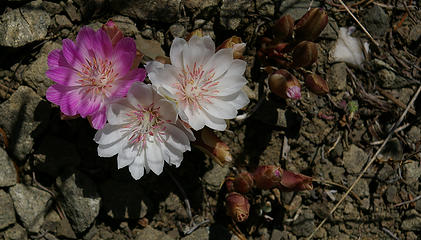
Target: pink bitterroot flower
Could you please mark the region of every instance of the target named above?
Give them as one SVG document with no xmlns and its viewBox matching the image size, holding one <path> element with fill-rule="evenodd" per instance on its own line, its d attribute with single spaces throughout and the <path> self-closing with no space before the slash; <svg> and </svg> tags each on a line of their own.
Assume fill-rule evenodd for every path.
<svg viewBox="0 0 421 240">
<path fill-rule="evenodd" d="M 103 29 L 96 31 L 87 27 L 81 29 L 76 38 L 76 43 L 69 39 L 64 39 L 62 49 L 53 50 L 48 57 L 48 69 L 45 75 L 56 83 L 47 89 L 46 95 L 47 99 L 53 103 L 59 105 L 62 113 L 69 116 L 73 116 L 79 114 L 82 118 L 88 117 L 92 125 L 96 129 L 101 129 L 105 125 L 106 119 L 106 107 L 114 100 L 125 96 L 133 82 L 144 80 L 146 73 L 144 69 L 132 68 L 133 62 L 136 56 L 136 45 L 132 38 L 122 38 L 113 45 L 111 39 Z"/>
</svg>

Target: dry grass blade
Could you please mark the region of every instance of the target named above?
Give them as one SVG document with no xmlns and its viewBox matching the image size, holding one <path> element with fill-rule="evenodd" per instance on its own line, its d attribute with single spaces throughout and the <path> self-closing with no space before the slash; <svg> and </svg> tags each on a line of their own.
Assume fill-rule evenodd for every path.
<svg viewBox="0 0 421 240">
<path fill-rule="evenodd" d="M 327 220 L 329 216 L 331 216 L 342 203 L 362 177 L 368 169 L 376 159 L 378 155 L 382 150 L 390 139 L 394 133 L 396 128 L 399 126 L 407 114 L 410 108 L 413 104 L 421 91 L 421 86 L 419 86 L 416 92 L 409 103 L 399 119 L 398 120 L 392 127 L 383 143 L 372 157 L 368 163 L 351 186 L 342 197 L 338 202 L 331 210 L 328 217 L 324 218 L 322 221 L 307 239 L 308 240 L 310 240 L 314 235 L 323 225 Z"/>
</svg>

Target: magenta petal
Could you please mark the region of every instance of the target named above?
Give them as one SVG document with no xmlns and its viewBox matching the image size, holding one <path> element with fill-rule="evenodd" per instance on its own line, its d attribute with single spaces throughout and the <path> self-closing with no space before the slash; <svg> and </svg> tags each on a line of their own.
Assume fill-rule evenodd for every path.
<svg viewBox="0 0 421 240">
<path fill-rule="evenodd" d="M 113 55 L 113 59 L 112 61 L 115 67 L 115 71 L 119 72 L 120 76 L 124 76 L 130 69 L 133 63 L 133 61 L 136 55 L 136 46 L 134 40 L 130 38 L 123 38 L 123 39 L 119 41 L 116 45 L 114 49 Z"/>
<path fill-rule="evenodd" d="M 144 81 L 145 77 L 146 77 L 146 73 L 145 69 L 137 68 L 139 69 L 134 69 L 129 72 L 125 77 L 118 80 L 119 84 L 115 86 L 115 91 L 113 94 L 113 98 L 119 98 L 124 97 L 126 96 L 128 91 L 133 83 L 139 81 Z"/>
<path fill-rule="evenodd" d="M 101 102 L 100 97 L 86 95 L 82 100 L 80 106 L 78 110 L 78 113 L 84 118 L 89 115 L 91 115 L 95 114 L 102 105 Z"/>
<path fill-rule="evenodd" d="M 103 128 L 106 122 L 106 109 L 104 106 L 103 108 L 91 117 L 90 121 L 93 127 L 94 128 L 98 130 Z"/>
<path fill-rule="evenodd" d="M 97 42 L 96 38 L 96 34 L 94 30 L 88 27 L 83 27 L 79 32 L 76 38 L 76 45 L 81 48 L 80 49 L 82 56 L 85 58 L 89 57 L 91 53 L 90 52 L 94 49 L 96 49 Z"/>
<path fill-rule="evenodd" d="M 61 111 L 66 115 L 72 116 L 77 114 L 77 109 L 81 99 L 81 97 L 78 92 L 78 88 L 73 87 L 69 87 L 58 84 L 54 84 L 47 89 L 46 94 L 46 98 L 51 102 L 55 104 L 60 106 Z"/>
<path fill-rule="evenodd" d="M 46 76 L 55 82 L 61 84 L 65 86 L 77 86 L 80 84 L 77 82 L 80 78 L 75 70 L 65 67 L 58 67 L 56 68 L 52 68 L 46 71 Z"/>
<path fill-rule="evenodd" d="M 109 58 L 111 55 L 113 50 L 112 43 L 110 39 L 104 30 L 101 29 L 97 31 L 96 35 L 98 43 L 97 46 L 98 46 L 96 50 L 100 52 L 102 57 L 105 58 Z"/>
<path fill-rule="evenodd" d="M 74 43 L 74 42 L 69 39 L 64 39 L 63 42 L 63 48 L 62 53 L 68 64 L 76 69 L 81 69 L 85 61 L 80 52 L 80 50 Z"/>
</svg>

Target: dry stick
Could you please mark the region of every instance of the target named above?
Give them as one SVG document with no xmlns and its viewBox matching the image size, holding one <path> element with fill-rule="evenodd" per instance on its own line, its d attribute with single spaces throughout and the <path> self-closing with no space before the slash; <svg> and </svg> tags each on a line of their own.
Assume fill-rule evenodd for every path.
<svg viewBox="0 0 421 240">
<path fill-rule="evenodd" d="M 339 1 L 344 7 L 347 11 L 357 23 L 363 30 L 365 33 L 376 46 L 379 47 L 379 44 L 374 39 L 371 35 L 366 29 L 353 14 L 347 6 L 342 0 L 339 0 Z"/>
<path fill-rule="evenodd" d="M 382 89 L 378 86 L 376 86 L 376 89 L 384 96 L 390 100 L 398 106 L 403 109 L 405 109 L 405 104 L 400 101 L 401 100 L 395 98 L 393 95 L 386 91 Z M 415 116 L 417 115 L 415 111 L 412 108 L 408 110 L 408 112 Z"/>
<path fill-rule="evenodd" d="M 337 204 L 333 207 L 329 213 L 329 216 L 325 218 L 323 220 L 306 240 L 310 240 L 313 236 L 322 226 L 333 213 L 337 209 L 352 190 L 375 160 L 377 156 L 382 150 L 394 133 L 394 131 L 401 123 L 408 112 L 409 109 L 417 98 L 419 94 L 421 91 L 421 86 L 419 86 L 418 89 L 414 95 L 410 102 L 401 116 L 398 120 L 393 126 L 389 132 L 388 136 L 386 138 L 383 143 L 370 160 L 366 166 L 356 179 L 351 186 L 342 197 Z"/>
<path fill-rule="evenodd" d="M 397 207 L 400 206 L 414 202 L 415 202 L 421 199 L 421 195 L 418 196 L 411 200 L 402 202 L 394 205 L 393 207 Z"/>
</svg>

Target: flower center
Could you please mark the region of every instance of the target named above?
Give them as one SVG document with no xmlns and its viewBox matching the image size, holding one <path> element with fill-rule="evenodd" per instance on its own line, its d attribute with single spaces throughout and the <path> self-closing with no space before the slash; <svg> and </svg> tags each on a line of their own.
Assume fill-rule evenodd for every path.
<svg viewBox="0 0 421 240">
<path fill-rule="evenodd" d="M 81 78 L 79 81 L 85 89 L 87 93 L 89 92 L 97 94 L 102 94 L 108 97 L 111 95 L 110 89 L 114 81 L 118 76 L 118 72 L 114 72 L 113 64 L 110 60 L 106 59 L 97 59 L 94 55 L 90 60 L 86 59 L 86 64 L 83 64 L 82 69 L 78 74 Z"/>
<path fill-rule="evenodd" d="M 191 106 L 195 108 L 201 108 L 201 103 L 211 103 L 211 100 L 218 91 L 215 87 L 220 83 L 213 79 L 215 74 L 213 68 L 209 71 L 205 72 L 202 64 L 198 67 L 195 62 L 192 69 L 187 65 L 187 72 L 185 68 L 178 76 L 178 81 L 174 87 L 178 90 L 175 94 L 178 96 L 178 100 L 185 105 Z"/>
<path fill-rule="evenodd" d="M 127 115 L 130 119 L 128 124 L 125 126 L 131 133 L 129 140 L 132 144 L 142 143 L 143 149 L 149 136 L 153 136 L 161 142 L 164 142 L 164 139 L 166 127 L 163 125 L 166 123 L 171 123 L 171 120 L 164 120 L 160 118 L 159 107 L 155 107 L 153 103 L 147 107 L 144 107 L 140 105 L 137 105 L 137 109 L 130 111 Z"/>
</svg>

